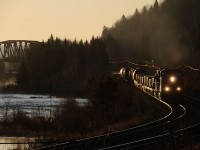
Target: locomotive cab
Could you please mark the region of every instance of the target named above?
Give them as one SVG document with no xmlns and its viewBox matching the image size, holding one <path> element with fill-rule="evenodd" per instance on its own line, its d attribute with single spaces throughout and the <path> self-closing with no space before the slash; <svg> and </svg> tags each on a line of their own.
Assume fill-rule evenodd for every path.
<svg viewBox="0 0 200 150">
<path fill-rule="evenodd" d="M 177 102 L 177 99 L 181 99 L 183 95 L 184 90 L 183 75 L 182 71 L 175 69 L 165 69 L 160 71 L 160 81 L 159 94 L 159 98 L 164 99 L 165 101 L 165 99 L 169 100 L 170 99 L 176 99 Z"/>
</svg>

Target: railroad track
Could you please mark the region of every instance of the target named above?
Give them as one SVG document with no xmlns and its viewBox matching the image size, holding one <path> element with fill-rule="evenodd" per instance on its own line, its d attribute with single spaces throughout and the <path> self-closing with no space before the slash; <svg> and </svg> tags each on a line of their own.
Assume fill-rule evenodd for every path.
<svg viewBox="0 0 200 150">
<path fill-rule="evenodd" d="M 171 106 L 164 102 L 162 102 L 164 106 L 165 105 L 168 108 L 169 112 L 167 115 L 157 120 L 135 127 L 123 130 L 117 132 L 109 133 L 105 135 L 102 135 L 89 138 L 85 139 L 77 140 L 72 142 L 68 142 L 55 145 L 41 148 L 36 149 L 39 150 L 43 150 L 47 149 L 51 150 L 58 149 L 98 149 L 114 145 L 125 143 L 128 141 L 134 141 L 145 138 L 151 136 L 155 135 L 159 132 L 164 133 L 167 131 L 165 130 L 170 130 L 170 121 L 172 117 L 173 110 Z"/>
<path fill-rule="evenodd" d="M 180 105 L 177 107 L 176 108 L 176 113 L 174 113 L 171 121 L 168 121 L 169 125 L 170 128 L 164 132 L 153 132 L 156 134 L 149 136 L 148 136 L 145 138 L 141 138 L 141 139 L 125 143 L 101 149 L 102 150 L 108 150 L 129 149 L 163 149 L 163 147 L 167 149 L 174 149 L 175 145 L 176 145 L 175 140 L 177 136 L 178 132 L 177 133 L 175 127 L 175 123 L 179 122 L 185 117 L 186 113 L 186 109 L 184 106 Z M 155 127 L 155 130 L 160 130 L 155 125 L 152 129 Z M 147 132 L 149 131 L 147 130 L 146 130 Z M 163 145 L 162 146 L 162 147 L 159 146 Z"/>
<path fill-rule="evenodd" d="M 200 100 L 187 96 L 185 96 L 184 102 L 185 108 L 183 105 L 179 105 L 182 110 L 182 114 L 176 116 L 173 120 L 173 129 L 175 130 L 168 133 L 163 134 L 159 134 L 159 135 L 146 138 L 136 141 L 128 142 L 130 143 L 125 143 L 101 149 L 101 150 L 105 150 L 120 149 L 120 150 L 127 149 L 166 149 L 166 150 L 171 149 L 182 149 L 188 147 L 188 145 L 194 144 L 195 142 L 198 143 L 200 142 L 200 122 L 199 120 L 200 116 L 200 112 L 195 115 L 194 109 L 194 105 L 198 110 L 200 107 Z M 194 124 L 194 122 L 190 123 L 189 119 L 193 118 L 193 116 L 196 121 Z M 183 121 L 187 119 L 187 122 Z M 184 124 L 180 126 L 180 123 Z M 190 104 L 193 103 L 193 105 Z"/>
<path fill-rule="evenodd" d="M 185 95 L 185 98 L 183 102 L 186 107 L 188 111 L 187 110 L 187 115 L 185 117 L 185 127 L 180 129 L 176 131 L 176 139 L 178 139 L 180 144 L 179 147 L 181 148 L 189 146 L 187 145 L 192 145 L 196 143 L 200 143 L 200 111 L 199 113 L 200 105 L 200 100 L 192 97 L 190 96 Z"/>
<path fill-rule="evenodd" d="M 112 133 L 105 135 L 94 137 L 86 139 L 79 140 L 72 142 L 59 144 L 47 147 L 39 148 L 40 150 L 47 149 L 52 149 L 56 150 L 63 149 L 121 149 L 134 148 L 157 143 L 169 141 L 168 146 L 172 145 L 171 144 L 172 126 L 171 121 L 167 120 L 164 120 L 168 117 L 166 117 L 159 120 L 140 126 L 129 129 L 123 130 L 118 132 Z M 174 121 L 177 121 L 184 117 L 186 113 L 186 109 L 182 106 L 180 104 L 180 109 L 182 113 L 177 113 L 175 117 L 170 118 Z M 172 114 L 172 110 L 171 113 L 167 115 L 169 116 L 173 115 Z M 173 136 L 176 133 L 174 132 Z"/>
</svg>

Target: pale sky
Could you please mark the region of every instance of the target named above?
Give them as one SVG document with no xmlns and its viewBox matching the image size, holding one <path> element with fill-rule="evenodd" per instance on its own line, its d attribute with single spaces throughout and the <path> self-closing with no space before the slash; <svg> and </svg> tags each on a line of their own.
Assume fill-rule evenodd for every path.
<svg viewBox="0 0 200 150">
<path fill-rule="evenodd" d="M 105 26 L 111 27 L 122 15 L 129 16 L 134 13 L 137 7 L 140 11 L 143 6 L 150 6 L 156 1 L 154 0 L 92 0 L 0 0 L 0 41 L 11 40 L 29 40 L 46 41 L 52 33 L 56 37 L 63 39 L 65 38 L 73 40 L 76 38 L 78 40 L 82 39 L 85 40 L 87 39 L 90 40 L 92 36 L 100 36 L 104 25 Z"/>
</svg>

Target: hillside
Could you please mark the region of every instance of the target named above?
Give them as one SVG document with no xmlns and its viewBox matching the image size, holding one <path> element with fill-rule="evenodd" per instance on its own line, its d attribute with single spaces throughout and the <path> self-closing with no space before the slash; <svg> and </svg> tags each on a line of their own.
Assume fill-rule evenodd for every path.
<svg viewBox="0 0 200 150">
<path fill-rule="evenodd" d="M 127 59 L 147 61 L 153 60 L 162 66 L 170 66 L 175 67 L 183 63 L 186 63 L 194 66 L 195 67 L 199 67 L 200 63 L 198 59 L 200 55 L 200 12 L 200 0 L 165 0 L 162 4 L 158 4 L 157 0 L 156 0 L 155 4 L 149 8 L 145 7 L 140 11 L 136 9 L 133 15 L 126 17 L 124 15 L 111 27 L 104 27 L 102 34 L 103 39 L 106 43 L 106 47 L 111 61 L 116 60 L 122 60 Z"/>
</svg>

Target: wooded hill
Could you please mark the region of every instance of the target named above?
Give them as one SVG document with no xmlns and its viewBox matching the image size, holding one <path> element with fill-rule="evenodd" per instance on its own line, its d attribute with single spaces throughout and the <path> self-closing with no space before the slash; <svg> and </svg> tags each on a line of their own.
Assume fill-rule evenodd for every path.
<svg viewBox="0 0 200 150">
<path fill-rule="evenodd" d="M 132 15 L 126 17 L 123 15 L 121 19 L 116 22 L 112 27 L 104 27 L 102 34 L 102 36 L 106 44 L 107 51 L 109 55 L 110 61 L 117 60 L 123 60 L 125 59 L 149 61 L 153 60 L 163 66 L 170 66 L 174 67 L 180 64 L 185 63 L 198 67 L 200 66 L 199 58 L 200 56 L 200 0 L 166 0 L 160 4 L 156 0 L 154 5 L 149 7 L 145 7 L 140 11 L 136 10 Z"/>
</svg>

